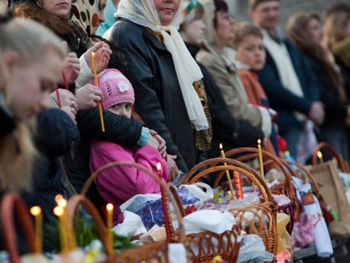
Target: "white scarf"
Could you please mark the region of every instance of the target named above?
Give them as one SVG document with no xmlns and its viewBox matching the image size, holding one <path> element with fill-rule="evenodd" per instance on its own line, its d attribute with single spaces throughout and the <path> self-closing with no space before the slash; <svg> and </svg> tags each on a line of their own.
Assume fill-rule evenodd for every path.
<svg viewBox="0 0 350 263">
<path fill-rule="evenodd" d="M 178 31 L 179 24 L 181 23 L 180 7 L 169 26 L 161 26 L 157 11 L 156 11 L 153 0 L 121 0 L 115 17 L 122 17 L 142 26 L 146 27 L 156 32 L 160 32 L 163 37 L 165 46 L 172 56 L 177 76 L 184 101 L 190 121 L 195 125 L 197 131 L 209 128 L 207 119 L 205 115 L 204 110 L 198 95 L 193 86 L 193 82 L 200 80 L 203 76 L 198 65 L 189 52 L 182 39 Z"/>
</svg>

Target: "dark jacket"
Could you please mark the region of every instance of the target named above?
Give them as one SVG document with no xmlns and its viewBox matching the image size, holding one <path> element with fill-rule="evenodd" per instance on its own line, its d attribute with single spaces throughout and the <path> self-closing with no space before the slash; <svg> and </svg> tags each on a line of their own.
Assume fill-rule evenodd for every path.
<svg viewBox="0 0 350 263">
<path fill-rule="evenodd" d="M 256 147 L 257 143 L 257 139 L 263 139 L 264 137 L 263 133 L 260 129 L 255 127 L 245 120 L 236 120 L 230 113 L 223 98 L 219 89 L 211 75 L 201 63 L 198 63 L 203 75 L 203 81 L 208 100 L 209 108 L 212 119 L 213 134 L 212 147 L 208 154 L 208 157 L 217 157 L 220 155 L 219 144 L 222 143 L 224 150 L 229 150 L 236 147 Z M 186 43 L 186 45 L 193 57 L 195 57 L 199 50 L 199 47 Z"/>
<path fill-rule="evenodd" d="M 29 207 L 38 205 L 42 208 L 44 223 L 50 223 L 53 217 L 53 209 L 56 205 L 55 196 L 59 194 L 64 196 L 68 199 L 72 193 L 70 191 L 67 179 L 64 174 L 63 169 L 60 163 L 59 157 L 66 153 L 71 151 L 75 145 L 79 143 L 80 137 L 78 130 L 75 124 L 65 112 L 59 109 L 52 108 L 46 111 L 42 111 L 39 115 L 37 121 L 37 133 L 35 138 L 35 142 L 40 154 L 36 159 L 34 163 L 32 188 L 32 192 L 22 194 L 23 198 Z M 52 251 L 49 242 L 44 242 L 44 249 L 47 251 Z"/>
<path fill-rule="evenodd" d="M 184 102 L 171 55 L 161 41 L 145 27 L 136 24 L 124 19 L 119 18 L 116 24 L 105 33 L 104 37 L 112 43 L 112 54 L 109 67 L 117 68 L 129 79 L 133 86 L 135 91 L 135 109 L 145 123 L 150 129 L 154 129 L 166 142 L 168 154 L 177 155 L 176 163 L 179 169 L 185 172 L 194 165 L 196 164 L 196 157 L 197 153 L 195 148 L 194 135 Z"/>
<path fill-rule="evenodd" d="M 271 55 L 267 49 L 266 52 L 266 63 L 262 70 L 258 72 L 260 82 L 263 87 L 273 109 L 279 113 L 276 123 L 277 123 L 281 134 L 288 132 L 288 130 L 296 126 L 300 126 L 301 124 L 292 112 L 297 111 L 307 115 L 310 111 L 312 102 L 319 100 L 319 91 L 316 79 L 312 69 L 310 61 L 304 56 L 302 52 L 298 49 L 287 39 L 284 42 L 291 58 L 296 74 L 299 80 L 304 94 L 304 98 L 293 94 L 283 86 L 276 66 Z"/>
<path fill-rule="evenodd" d="M 105 132 L 101 131 L 99 112 L 97 108 L 93 108 L 88 110 L 78 111 L 76 118 L 81 136 L 82 140 L 72 154 L 66 154 L 64 157 L 64 162 L 68 172 L 69 180 L 77 192 L 79 192 L 87 179 L 91 174 L 89 166 L 90 150 L 90 140 L 93 139 L 113 142 L 128 147 L 134 147 L 137 143 L 141 134 L 142 124 L 138 121 L 119 116 L 105 110 L 103 114 L 105 125 Z M 105 202 L 99 194 L 94 183 L 87 194 L 87 196 L 98 206 L 102 206 Z"/>
<path fill-rule="evenodd" d="M 325 119 L 323 124 L 321 128 L 324 127 L 335 127 L 345 129 L 345 120 L 347 112 L 347 106 L 345 102 L 340 99 L 340 96 L 337 88 L 334 84 L 332 80 L 322 66 L 318 61 L 314 59 L 309 57 L 312 63 L 312 67 L 317 78 L 318 85 L 320 89 L 320 101 L 324 104 L 325 108 Z"/>
<path fill-rule="evenodd" d="M 347 95 L 348 102 L 350 103 L 350 67 L 344 64 L 344 62 L 337 56 L 335 56 L 335 61 L 336 63 L 339 67 L 343 78 L 345 91 L 346 91 Z"/>
</svg>

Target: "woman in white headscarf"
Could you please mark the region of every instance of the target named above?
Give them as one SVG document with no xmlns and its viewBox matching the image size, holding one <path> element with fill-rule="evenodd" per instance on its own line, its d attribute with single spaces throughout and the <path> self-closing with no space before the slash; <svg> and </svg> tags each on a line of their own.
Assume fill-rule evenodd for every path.
<svg viewBox="0 0 350 263">
<path fill-rule="evenodd" d="M 165 139 L 169 156 L 176 156 L 176 163 L 179 169 L 185 172 L 199 161 L 201 154 L 209 149 L 211 140 L 211 133 L 209 116 L 205 93 L 201 80 L 202 74 L 197 64 L 188 51 L 178 31 L 178 27 L 181 22 L 179 7 L 181 0 L 122 0 L 118 6 L 117 17 L 117 23 L 103 36 L 112 43 L 113 52 L 110 62 L 110 66 L 117 68 L 131 81 L 135 90 L 135 109 L 147 126 L 155 130 Z"/>
</svg>

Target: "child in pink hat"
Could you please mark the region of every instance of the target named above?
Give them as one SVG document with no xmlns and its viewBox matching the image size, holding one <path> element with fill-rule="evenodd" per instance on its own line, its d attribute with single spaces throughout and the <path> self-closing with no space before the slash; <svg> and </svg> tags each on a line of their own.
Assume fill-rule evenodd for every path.
<svg viewBox="0 0 350 263">
<path fill-rule="evenodd" d="M 134 167 L 122 166 L 118 166 L 106 170 L 99 175 L 95 180 L 96 185 L 99 192 L 106 202 L 112 203 L 115 207 L 113 220 L 115 225 L 123 221 L 123 215 L 118 207 L 133 196 L 137 194 L 155 193 L 160 191 L 160 185 L 146 173 Z M 132 162 L 141 164 L 150 170 L 157 174 L 157 163 L 160 162 L 162 166 L 162 173 L 165 183 L 168 177 L 168 170 L 166 162 L 157 149 L 149 145 L 128 149 L 121 145 L 105 141 L 95 140 L 91 143 L 90 166 L 91 172 L 97 171 L 100 167 L 111 162 L 120 161 Z M 106 110 L 118 115 L 132 118 L 132 109 L 135 99 L 133 87 L 127 78 L 119 71 L 115 69 L 107 69 L 98 77 L 99 87 L 102 92 L 103 97 L 102 102 L 102 107 Z"/>
</svg>

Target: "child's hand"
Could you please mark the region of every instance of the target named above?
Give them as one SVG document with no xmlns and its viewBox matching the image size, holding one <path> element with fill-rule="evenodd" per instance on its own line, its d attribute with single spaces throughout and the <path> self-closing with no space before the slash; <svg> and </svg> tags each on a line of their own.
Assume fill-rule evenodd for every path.
<svg viewBox="0 0 350 263">
<path fill-rule="evenodd" d="M 86 84 L 86 85 L 78 89 L 77 90 L 76 94 L 76 98 L 78 105 L 79 110 L 82 110 L 92 108 L 97 106 L 97 103 L 102 101 L 102 94 L 101 90 L 97 87 L 93 85 L 89 84 Z"/>
<path fill-rule="evenodd" d="M 72 110 L 76 113 L 78 110 L 78 103 L 77 105 L 76 99 L 73 93 L 67 90 L 63 89 L 58 89 L 59 97 L 60 97 L 61 107 L 67 107 L 72 108 Z M 58 102 L 57 94 L 56 92 L 52 92 L 50 95 L 51 98 L 57 102 Z"/>
</svg>

